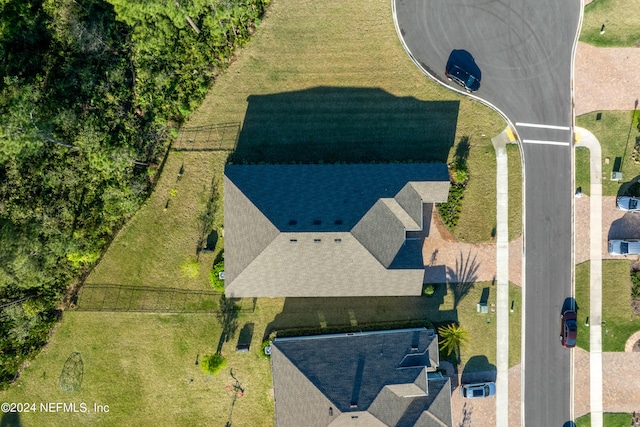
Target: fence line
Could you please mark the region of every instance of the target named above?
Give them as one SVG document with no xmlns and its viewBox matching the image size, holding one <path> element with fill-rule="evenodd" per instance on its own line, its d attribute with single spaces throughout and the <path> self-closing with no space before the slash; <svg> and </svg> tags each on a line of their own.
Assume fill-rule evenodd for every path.
<svg viewBox="0 0 640 427">
<path fill-rule="evenodd" d="M 233 151 L 236 147 L 242 124 L 235 122 L 203 126 L 185 127 L 180 129 L 180 133 L 173 149 L 175 151 Z"/>
<path fill-rule="evenodd" d="M 174 288 L 157 288 L 145 286 L 134 286 L 106 284 L 84 285 L 74 299 L 73 309 L 79 311 L 143 312 L 166 313 L 179 313 L 218 312 L 223 293 L 215 291 L 189 290 Z M 256 303 L 245 300 L 239 300 L 237 304 L 239 312 L 253 312 Z"/>
</svg>

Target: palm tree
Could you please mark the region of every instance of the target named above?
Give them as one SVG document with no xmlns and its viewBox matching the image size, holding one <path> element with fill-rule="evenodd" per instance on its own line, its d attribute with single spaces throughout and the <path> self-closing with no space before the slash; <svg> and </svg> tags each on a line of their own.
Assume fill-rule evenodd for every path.
<svg viewBox="0 0 640 427">
<path fill-rule="evenodd" d="M 469 341 L 468 330 L 455 323 L 453 323 L 446 326 L 442 326 L 437 329 L 440 336 L 440 349 L 447 352 L 447 356 L 449 356 L 454 353 L 457 361 L 460 357 L 460 349 L 466 347 L 466 345 Z"/>
</svg>

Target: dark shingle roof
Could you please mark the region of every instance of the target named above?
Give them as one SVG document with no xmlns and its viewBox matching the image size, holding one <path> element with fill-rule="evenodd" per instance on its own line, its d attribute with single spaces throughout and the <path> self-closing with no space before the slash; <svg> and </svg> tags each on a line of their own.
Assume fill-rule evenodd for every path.
<svg viewBox="0 0 640 427">
<path fill-rule="evenodd" d="M 423 417 L 423 412 L 431 412 L 426 420 L 437 420 L 451 426 L 450 385 L 448 379 L 427 379 L 428 372 L 436 369 L 438 362 L 437 337 L 432 330 L 417 328 L 413 329 L 275 339 L 272 345 L 272 363 L 276 404 L 276 422 L 278 426 L 312 425 L 327 426 L 345 414 L 357 415 L 365 413 L 388 425 L 413 425 Z M 434 421 L 423 425 L 441 426 Z"/>
</svg>

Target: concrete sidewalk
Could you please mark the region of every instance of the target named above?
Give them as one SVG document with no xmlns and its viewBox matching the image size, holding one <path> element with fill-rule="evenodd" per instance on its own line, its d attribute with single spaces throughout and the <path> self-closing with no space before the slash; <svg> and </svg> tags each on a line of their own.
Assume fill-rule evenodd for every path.
<svg viewBox="0 0 640 427">
<path fill-rule="evenodd" d="M 576 146 L 587 147 L 590 151 L 590 172 L 591 176 L 590 195 L 590 219 L 589 223 L 590 235 L 590 310 L 589 317 L 590 327 L 589 378 L 591 427 L 602 427 L 603 423 L 602 364 L 602 235 L 602 168 L 600 144 L 594 135 L 586 129 L 576 127 L 577 141 Z"/>
<path fill-rule="evenodd" d="M 508 228 L 508 159 L 505 145 L 513 141 L 506 130 L 499 135 L 492 139 L 496 154 L 497 169 L 496 176 L 497 209 L 496 216 L 496 284 L 497 289 L 496 304 L 496 335 L 497 339 L 496 358 L 497 375 L 496 384 L 496 427 L 505 427 L 509 426 L 509 334 L 509 251 Z"/>
</svg>

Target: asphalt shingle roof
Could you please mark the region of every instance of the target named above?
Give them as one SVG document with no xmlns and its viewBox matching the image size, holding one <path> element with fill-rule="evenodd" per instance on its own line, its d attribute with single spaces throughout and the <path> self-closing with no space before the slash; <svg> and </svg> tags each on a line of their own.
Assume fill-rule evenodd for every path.
<svg viewBox="0 0 640 427">
<path fill-rule="evenodd" d="M 272 360 L 277 426 L 317 426 L 342 425 L 342 421 L 351 421 L 351 416 L 358 416 L 357 420 L 374 419 L 382 425 L 405 426 L 421 425 L 428 426 L 451 426 L 450 382 L 447 378 L 427 378 L 430 371 L 434 371 L 439 363 L 437 337 L 432 330 L 416 328 L 400 330 L 290 338 L 278 338 L 272 342 Z"/>
<path fill-rule="evenodd" d="M 420 250 L 414 255 L 415 245 L 407 245 L 404 232 L 422 228 L 422 204 L 447 200 L 449 184 L 447 167 L 443 164 L 338 164 L 334 165 L 228 165 L 225 169 L 225 286 L 228 297 L 277 296 L 350 296 L 373 295 L 416 295 L 420 293 L 423 275 Z"/>
</svg>

